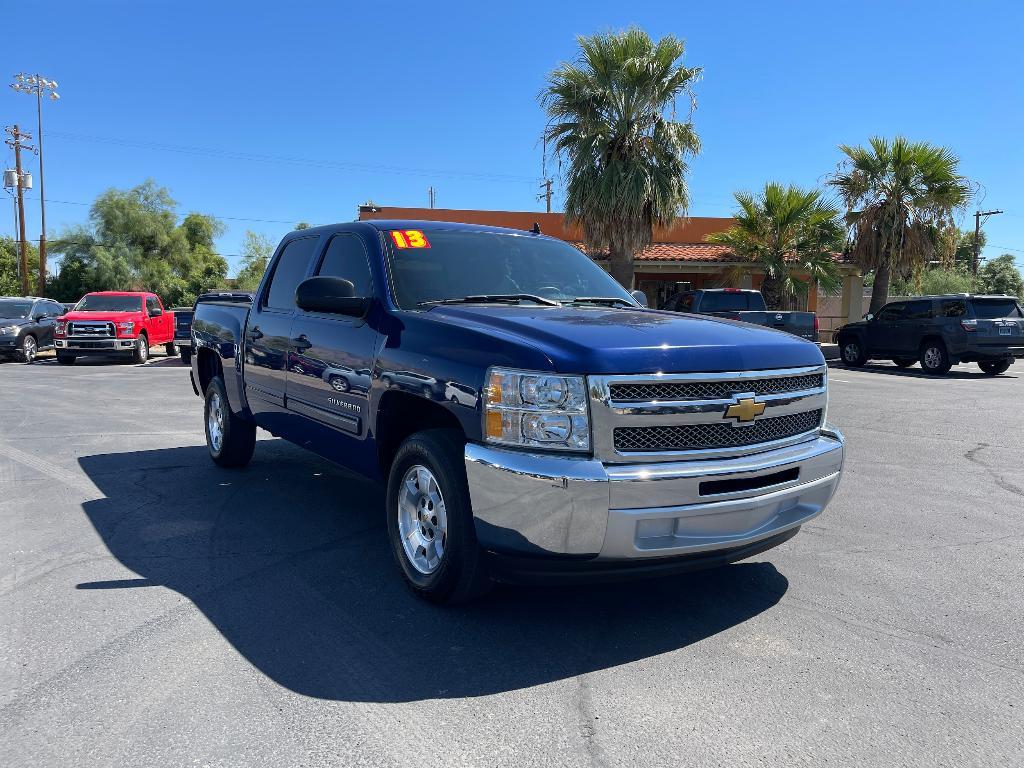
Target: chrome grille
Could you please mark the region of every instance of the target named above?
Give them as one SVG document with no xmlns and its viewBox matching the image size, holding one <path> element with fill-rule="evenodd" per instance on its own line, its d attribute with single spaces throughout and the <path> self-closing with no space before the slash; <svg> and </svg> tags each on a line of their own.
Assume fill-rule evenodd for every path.
<svg viewBox="0 0 1024 768">
<path fill-rule="evenodd" d="M 807 440 L 821 425 L 827 402 L 827 370 L 824 364 L 797 367 L 713 373 L 688 372 L 682 373 L 589 375 L 588 380 L 591 409 L 592 442 L 595 458 L 608 463 L 641 463 L 742 456 Z M 749 405 L 740 409 L 740 414 L 729 416 L 729 409 L 751 398 L 760 409 L 752 422 L 739 423 Z"/>
<path fill-rule="evenodd" d="M 610 388 L 611 400 L 618 402 L 633 402 L 720 399 L 728 398 L 738 393 L 754 393 L 758 395 L 781 394 L 821 388 L 825 385 L 823 373 L 797 376 L 756 379 L 746 379 L 715 381 L 666 382 L 612 384 Z"/>
<path fill-rule="evenodd" d="M 69 323 L 67 333 L 68 336 L 93 338 L 112 338 L 116 336 L 113 322 L 86 322 L 78 321 Z"/>
<path fill-rule="evenodd" d="M 661 426 L 621 427 L 614 429 L 614 446 L 617 452 L 636 452 L 682 451 L 751 446 L 796 436 L 816 429 L 821 424 L 822 410 L 814 410 L 801 413 L 760 419 L 748 426 L 738 427 L 729 422 Z"/>
</svg>

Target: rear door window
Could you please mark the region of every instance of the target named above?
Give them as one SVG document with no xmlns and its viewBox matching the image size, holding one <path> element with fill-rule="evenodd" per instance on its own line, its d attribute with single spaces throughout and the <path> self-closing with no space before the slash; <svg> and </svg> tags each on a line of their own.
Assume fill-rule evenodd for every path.
<svg viewBox="0 0 1024 768">
<path fill-rule="evenodd" d="M 318 239 L 311 237 L 294 240 L 286 245 L 276 264 L 263 304 L 266 308 L 287 311 L 294 309 L 296 288 L 305 276 Z"/>
<path fill-rule="evenodd" d="M 915 301 L 907 304 L 905 308 L 903 319 L 908 320 L 915 320 L 930 319 L 932 316 L 932 301 Z"/>
<path fill-rule="evenodd" d="M 975 318 L 980 319 L 1021 318 L 1022 316 L 1020 308 L 1012 298 L 1005 299 L 973 299 L 971 303 L 974 313 Z"/>
<path fill-rule="evenodd" d="M 713 293 L 709 292 L 702 295 L 700 304 L 700 308 L 702 312 L 745 311 L 749 309 L 748 295 L 741 292 L 729 292 Z"/>
</svg>

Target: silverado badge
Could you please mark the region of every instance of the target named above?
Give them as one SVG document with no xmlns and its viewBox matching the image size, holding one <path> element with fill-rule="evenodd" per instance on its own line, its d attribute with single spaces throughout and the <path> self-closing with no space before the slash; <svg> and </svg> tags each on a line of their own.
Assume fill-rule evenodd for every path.
<svg viewBox="0 0 1024 768">
<path fill-rule="evenodd" d="M 733 418 L 742 423 L 753 421 L 757 417 L 764 413 L 766 407 L 765 403 L 757 402 L 752 398 L 743 398 L 728 406 L 725 412 L 724 418 Z"/>
</svg>

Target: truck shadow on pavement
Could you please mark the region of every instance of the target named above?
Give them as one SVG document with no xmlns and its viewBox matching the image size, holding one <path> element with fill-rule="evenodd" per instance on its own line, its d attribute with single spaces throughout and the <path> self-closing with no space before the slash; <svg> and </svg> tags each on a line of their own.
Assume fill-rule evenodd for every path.
<svg viewBox="0 0 1024 768">
<path fill-rule="evenodd" d="M 333 700 L 392 702 L 485 695 L 543 684 L 677 650 L 735 626 L 776 605 L 789 583 L 769 562 L 740 563 L 715 570 L 628 584 L 551 588 L 502 587 L 469 606 L 437 607 L 423 603 L 405 589 L 384 538 L 382 490 L 282 441 L 259 441 L 255 458 L 245 471 L 216 469 L 202 446 L 81 457 L 80 465 L 106 498 L 86 502 L 83 509 L 113 555 L 138 576 L 79 584 L 80 589 L 134 589 L 162 585 L 190 599 L 236 650 L 269 679 L 299 694 Z"/>
<path fill-rule="evenodd" d="M 944 379 L 975 380 L 993 380 L 1018 378 L 1012 366 L 1007 372 L 996 376 L 990 376 L 984 373 L 973 364 L 967 364 L 955 366 L 945 374 L 938 375 L 926 373 L 918 367 L 902 368 L 890 363 L 872 361 L 861 366 L 852 366 L 836 361 L 829 361 L 828 365 L 830 369 L 842 371 L 853 371 L 899 377 L 917 378 L 940 381 Z"/>
</svg>

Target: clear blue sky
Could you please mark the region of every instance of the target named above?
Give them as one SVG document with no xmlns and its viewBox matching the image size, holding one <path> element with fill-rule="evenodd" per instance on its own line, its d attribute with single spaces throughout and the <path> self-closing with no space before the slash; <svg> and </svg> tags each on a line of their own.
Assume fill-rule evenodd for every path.
<svg viewBox="0 0 1024 768">
<path fill-rule="evenodd" d="M 371 198 L 380 205 L 426 206 L 428 185 L 436 186 L 438 207 L 538 210 L 543 115 L 535 99 L 550 68 L 575 55 L 575 35 L 637 23 L 656 37 L 671 32 L 687 40 L 686 64 L 704 68 L 694 120 L 705 147 L 691 167 L 692 215 L 729 215 L 733 190 L 756 188 L 767 180 L 819 185 L 841 158 L 835 145 L 900 133 L 952 147 L 962 159 L 962 172 L 981 184 L 981 207 L 1004 209 L 987 224 L 990 257 L 1011 250 L 1024 265 L 1024 58 L 1020 37 L 1024 14 L 1017 2 L 724 3 L 528 2 L 486 3 L 206 2 L 47 2 L 24 4 L 15 28 L 5 23 L 3 78 L 25 69 L 59 81 L 62 101 L 44 104 L 49 229 L 52 234 L 87 217 L 87 203 L 108 186 L 128 187 L 150 177 L 170 189 L 181 210 L 215 214 L 229 226 L 217 247 L 228 256 L 237 253 L 246 228 L 276 239 L 302 219 L 316 224 L 353 219 L 359 203 Z M 0 94 L 1 121 L 35 131 L 34 100 L 4 88 Z M 30 204 L 30 237 L 38 237 L 38 203 Z M 0 215 L 0 232 L 12 231 L 12 214 Z"/>
</svg>

